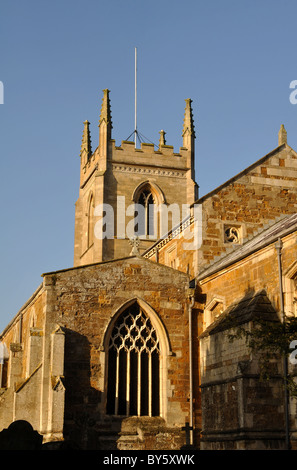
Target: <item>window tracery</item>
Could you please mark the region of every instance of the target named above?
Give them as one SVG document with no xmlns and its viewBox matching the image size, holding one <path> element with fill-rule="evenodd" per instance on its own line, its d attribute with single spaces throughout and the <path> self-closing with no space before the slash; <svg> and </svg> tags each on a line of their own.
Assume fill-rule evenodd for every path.
<svg viewBox="0 0 297 470">
<path fill-rule="evenodd" d="M 108 376 L 107 409 L 107 414 L 117 415 L 158 416 L 160 411 L 159 395 L 160 375 L 160 349 L 157 334 L 149 318 L 142 310 L 136 302 L 120 315 L 113 328 L 110 338 L 108 348 Z"/>
<path fill-rule="evenodd" d="M 225 243 L 231 243 L 235 244 L 240 242 L 240 229 L 239 227 L 231 226 L 227 226 L 229 227 L 225 227 L 224 233 L 225 239 Z"/>
</svg>

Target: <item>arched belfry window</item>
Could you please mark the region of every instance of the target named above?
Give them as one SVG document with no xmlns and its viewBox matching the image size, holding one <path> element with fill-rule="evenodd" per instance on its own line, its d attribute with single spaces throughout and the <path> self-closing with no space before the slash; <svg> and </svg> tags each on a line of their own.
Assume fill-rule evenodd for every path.
<svg viewBox="0 0 297 470">
<path fill-rule="evenodd" d="M 142 238 L 158 238 L 160 234 L 160 208 L 165 202 L 165 198 L 163 192 L 156 184 L 146 180 L 136 187 L 133 193 L 132 198 L 135 204 L 135 212 L 134 217 L 135 223 L 134 230 L 136 235 Z"/>
<path fill-rule="evenodd" d="M 131 416 L 158 416 L 160 412 L 160 348 L 157 333 L 149 318 L 136 301 L 121 313 L 114 324 L 110 337 L 108 347 L 107 414 Z"/>
<path fill-rule="evenodd" d="M 143 190 L 140 194 L 137 203 L 143 207 L 143 210 L 139 212 L 138 219 L 138 223 L 136 229 L 137 234 L 140 236 L 155 236 L 156 229 L 155 224 L 155 200 L 153 195 L 149 188 Z"/>
</svg>

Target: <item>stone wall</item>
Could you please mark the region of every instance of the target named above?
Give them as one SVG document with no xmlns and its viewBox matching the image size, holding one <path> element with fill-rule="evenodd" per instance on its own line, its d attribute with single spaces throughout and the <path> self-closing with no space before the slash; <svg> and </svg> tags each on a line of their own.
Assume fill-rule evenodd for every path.
<svg viewBox="0 0 297 470">
<path fill-rule="evenodd" d="M 294 214 L 297 210 L 297 155 L 289 146 L 282 145 L 210 194 L 199 200 L 203 205 L 203 241 L 199 256 L 199 270 L 217 257 L 234 249 L 234 245 L 240 245 L 246 240 L 256 235 L 258 230 L 272 223 L 285 214 Z M 229 241 L 226 237 L 226 230 L 233 227 L 237 229 L 239 238 L 237 242 Z"/>
<path fill-rule="evenodd" d="M 255 314 L 272 321 L 280 321 L 280 290 L 278 261 L 275 241 L 265 243 L 265 237 L 274 232 L 272 228 L 263 233 L 263 247 L 249 251 L 240 253 L 226 256 L 199 276 L 199 286 L 205 294 L 204 321 L 204 331 L 200 336 L 200 360 L 203 422 L 202 429 L 202 449 L 258 449 L 284 448 L 285 427 L 284 422 L 284 393 L 282 381 L 282 361 L 275 362 L 271 381 L 261 381 L 257 356 L 249 351 L 243 338 L 231 342 L 229 336 L 233 332 L 225 321 L 232 314 L 245 328 L 252 328 Z M 296 230 L 282 237 L 282 266 L 285 306 L 285 311 L 291 315 L 293 306 L 290 300 L 292 270 L 296 264 Z M 295 407 L 291 406 L 290 432 L 293 447 L 296 437 Z"/>
<path fill-rule="evenodd" d="M 282 144 L 274 150 L 234 177 L 198 200 L 193 207 L 193 217 L 194 213 L 194 206 L 197 208 L 195 224 L 193 219 L 190 225 L 184 224 L 185 228 L 176 231 L 176 235 L 171 234 L 164 240 L 159 242 L 145 255 L 149 258 L 156 259 L 156 255 L 161 264 L 170 265 L 170 252 L 175 252 L 175 260 L 176 268 L 184 272 L 190 272 L 192 276 L 196 276 L 207 266 L 221 256 L 228 253 L 241 246 L 244 242 L 253 237 L 267 226 L 271 225 L 286 214 L 294 214 L 297 210 L 297 153 L 286 144 Z M 195 246 L 191 247 L 189 241 L 196 242 Z M 236 237 L 232 236 L 234 228 Z M 195 236 L 190 236 L 195 232 Z"/>
<path fill-rule="evenodd" d="M 202 415 L 203 417 L 201 450 L 284 449 L 284 394 L 281 376 L 282 370 L 275 370 L 269 381 L 260 379 L 260 373 L 256 358 L 249 353 L 244 340 L 238 340 L 231 342 L 229 338 L 230 330 L 221 331 L 214 331 L 201 336 L 201 364 Z M 250 328 L 251 323 L 247 322 L 245 327 Z"/>
<path fill-rule="evenodd" d="M 141 258 L 129 258 L 108 263 L 63 271 L 45 275 L 45 283 L 52 290 L 52 305 L 48 306 L 50 317 L 65 330 L 65 433 L 73 440 L 82 435 L 82 445 L 88 445 L 90 435 L 104 435 L 110 417 L 105 420 L 106 386 L 106 363 L 105 336 L 108 332 L 109 325 L 119 309 L 132 299 L 139 299 L 155 311 L 168 335 L 170 347 L 163 372 L 166 376 L 163 381 L 163 385 L 166 389 L 162 391 L 163 409 L 162 416 L 168 426 L 181 428 L 189 416 L 189 401 L 188 330 L 187 290 L 189 279 L 186 275 L 161 266 Z"/>
<path fill-rule="evenodd" d="M 180 212 L 180 217 L 178 223 L 182 220 L 182 205 L 192 205 L 199 195 L 195 179 L 194 148 L 194 138 L 192 134 L 193 121 L 190 100 L 186 100 L 183 140 L 183 145 L 177 153 L 172 146 L 166 144 L 164 138 L 160 139 L 159 145 L 156 149 L 155 144 L 142 142 L 140 146 L 135 148 L 135 141 L 122 141 L 119 147 L 111 137 L 112 128 L 108 90 L 104 90 L 104 94 L 99 127 L 99 144 L 95 151 L 91 151 L 89 143 L 90 137 L 89 126 L 85 123 L 81 154 L 79 197 L 76 203 L 74 265 L 76 266 L 109 260 L 129 256 L 131 249 L 129 243 L 131 236 L 127 229 L 127 224 L 134 219 L 134 211 L 126 211 L 134 202 L 138 202 L 134 196 L 140 186 L 147 183 L 152 190 L 156 205 L 163 205 L 165 209 L 176 203 Z M 111 208 L 114 219 L 108 224 L 114 234 L 103 239 L 92 236 L 92 243 L 89 243 L 88 234 L 89 203 L 92 198 L 92 210 L 101 204 L 106 204 Z M 163 235 L 159 224 L 159 228 L 153 237 L 143 236 L 140 248 L 142 252 Z M 167 231 L 171 229 L 173 224 L 170 210 Z M 102 218 L 95 214 L 93 226 Z"/>
<path fill-rule="evenodd" d="M 20 314 L 2 337 L 12 352 L 10 360 L 11 379 L 8 388 L 1 390 L 0 412 L 3 419 L 0 424 L 7 428 L 13 419 L 26 419 L 44 438 L 44 443 L 64 439 L 86 449 L 101 448 L 117 448 L 117 440 L 122 447 L 133 441 L 136 447 L 149 448 L 160 448 L 161 444 L 170 448 L 177 448 L 186 443 L 186 436 L 182 428 L 190 421 L 189 386 L 189 276 L 140 257 L 132 257 L 110 262 L 68 269 L 43 275 L 43 285 L 39 293 L 32 300 L 27 310 L 23 310 L 22 342 L 16 345 L 8 343 L 19 326 Z M 155 326 L 160 342 L 160 398 L 161 404 L 160 421 L 155 417 L 141 417 L 141 438 L 131 439 L 131 433 L 123 422 L 124 416 L 106 415 L 106 403 L 108 339 L 117 315 L 128 305 L 132 305 L 134 301 L 138 303 Z M 39 312 L 33 327 L 28 319 L 34 309 Z M 158 443 L 155 439 L 156 421 L 158 425 Z M 199 389 L 194 396 L 199 404 Z M 196 425 L 199 429 L 202 425 L 197 421 Z"/>
<path fill-rule="evenodd" d="M 3 388 L 0 391 L 1 395 L 0 416 L 1 429 L 8 427 L 13 420 L 20 419 L 28 420 L 35 429 L 40 429 L 40 417 L 39 413 L 41 404 L 42 386 L 41 384 L 42 366 L 43 325 L 44 319 L 45 292 L 41 285 L 26 303 L 7 327 L 2 334 L 1 341 L 5 344 L 9 354 L 9 359 L 4 371 L 5 377 L 2 377 Z"/>
</svg>

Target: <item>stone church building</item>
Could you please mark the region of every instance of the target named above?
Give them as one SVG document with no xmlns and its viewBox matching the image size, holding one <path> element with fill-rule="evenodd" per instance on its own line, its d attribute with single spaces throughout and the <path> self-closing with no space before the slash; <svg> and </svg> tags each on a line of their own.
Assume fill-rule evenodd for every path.
<svg viewBox="0 0 297 470">
<path fill-rule="evenodd" d="M 143 142 L 138 149 L 133 141 L 123 141 L 119 147 L 112 138 L 112 124 L 109 91 L 104 89 L 99 121 L 99 144 L 92 150 L 89 122 L 85 120 L 80 157 L 80 184 L 75 210 L 74 266 L 43 274 L 40 285 L 1 334 L 0 429 L 5 430 L 16 420 L 26 420 L 43 438 L 43 443 L 54 449 L 66 442 L 81 449 L 159 450 L 180 449 L 190 446 L 195 449 L 274 449 L 297 448 L 296 400 L 286 396 L 282 383 L 284 362 L 278 361 L 271 380 L 263 382 L 260 378 L 258 359 L 248 348 L 244 339 L 229 341 L 230 325 L 226 320 L 231 316 L 240 325 L 251 328 L 256 314 L 272 321 L 281 321 L 282 314 L 296 315 L 297 283 L 297 154 L 287 143 L 287 134 L 282 124 L 275 149 L 205 196 L 199 197 L 195 174 L 195 133 L 191 99 L 186 100 L 182 133 L 182 146 L 177 153 L 166 141 L 164 130 L 160 131 L 159 147 Z"/>
</svg>

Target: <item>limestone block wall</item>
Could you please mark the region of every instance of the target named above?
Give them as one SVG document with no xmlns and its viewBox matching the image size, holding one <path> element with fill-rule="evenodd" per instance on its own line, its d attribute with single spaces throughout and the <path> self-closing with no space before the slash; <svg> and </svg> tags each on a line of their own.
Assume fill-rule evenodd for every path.
<svg viewBox="0 0 297 470">
<path fill-rule="evenodd" d="M 275 365 L 275 371 L 270 381 L 264 382 L 260 380 L 257 356 L 249 351 L 244 339 L 231 342 L 229 338 L 230 327 L 218 328 L 226 310 L 237 302 L 243 306 L 237 308 L 238 312 L 244 312 L 246 328 L 253 328 L 252 320 L 247 317 L 253 312 L 251 304 L 245 304 L 249 299 L 258 297 L 258 312 L 272 317 L 280 313 L 280 291 L 278 262 L 275 243 L 269 243 L 264 247 L 232 263 L 216 269 L 214 264 L 213 272 L 199 277 L 199 285 L 205 294 L 204 331 L 200 337 L 200 358 L 202 401 L 202 448 L 208 449 L 249 448 L 284 448 L 284 395 L 281 377 L 283 373 L 281 361 Z M 282 269 L 283 291 L 286 314 L 292 314 L 292 284 L 296 271 L 296 231 L 282 237 Z M 294 445 L 296 432 L 295 409 L 292 399 L 290 426 L 291 441 Z M 261 295 L 268 297 L 259 302 Z M 208 322 L 207 313 L 212 315 Z"/>
<path fill-rule="evenodd" d="M 175 261 L 177 268 L 185 272 L 189 271 L 192 275 L 196 276 L 207 266 L 223 255 L 231 252 L 253 237 L 267 226 L 271 225 L 285 214 L 294 214 L 297 210 L 297 156 L 295 151 L 285 144 L 283 144 L 228 181 L 208 194 L 197 200 L 192 208 L 194 213 L 194 206 L 199 207 L 198 213 L 199 217 L 188 226 L 177 231 L 175 235 L 170 234 L 164 241 L 160 241 L 147 254 L 148 258 L 156 259 L 156 251 L 160 264 L 170 265 L 170 252 L 175 252 Z M 196 234 L 192 238 L 198 245 L 198 252 L 189 245 L 189 230 Z"/>
<path fill-rule="evenodd" d="M 273 449 L 284 449 L 284 391 L 281 377 L 282 371 L 282 363 L 274 364 L 274 371 L 269 381 L 261 380 L 257 357 L 249 351 L 244 339 L 230 341 L 229 336 L 234 330 L 218 328 L 201 335 L 200 342 L 202 405 L 202 414 L 203 418 L 201 448 L 206 450 Z M 247 321 L 244 326 L 248 328 L 253 328 L 252 322 Z"/>
<path fill-rule="evenodd" d="M 142 255 L 148 259 L 151 259 L 159 263 L 189 274 L 192 279 L 197 275 L 198 263 L 198 253 L 200 237 L 198 235 L 198 225 L 193 217 L 190 216 L 181 226 L 171 232 L 165 237 L 154 244 Z"/>
<path fill-rule="evenodd" d="M 58 324 L 65 333 L 65 361 L 64 365 L 65 405 L 64 436 L 79 443 L 83 447 L 116 445 L 123 417 L 106 416 L 107 356 L 106 343 L 112 323 L 121 309 L 135 299 L 155 322 L 162 346 L 160 398 L 161 402 L 161 417 L 164 421 L 163 431 L 180 435 L 171 442 L 180 442 L 186 438 L 182 428 L 189 419 L 189 347 L 188 324 L 188 295 L 189 277 L 185 274 L 138 257 L 119 260 L 45 274 L 44 279 L 45 284 L 50 291 L 50 301 L 47 306 L 48 323 Z M 114 433 L 110 438 L 110 442 L 106 445 L 106 435 Z M 144 434 L 150 434 L 149 425 Z"/>
<path fill-rule="evenodd" d="M 212 261 L 217 257 L 234 249 L 234 245 L 240 246 L 243 242 L 256 234 L 259 229 L 263 229 L 267 224 L 271 224 L 284 214 L 294 214 L 297 210 L 297 157 L 295 151 L 288 146 L 284 144 L 264 157 L 208 195 L 199 200 L 203 205 L 203 240 L 198 262 L 199 271 L 208 263 Z M 228 229 L 237 229 L 238 240 L 233 242 L 232 237 L 228 237 Z"/>
<path fill-rule="evenodd" d="M 275 245 L 276 242 L 269 243 L 260 250 L 253 252 L 241 259 L 236 260 L 228 266 L 223 269 L 216 269 L 214 263 L 212 275 L 207 275 L 207 270 L 198 277 L 201 288 L 206 294 L 206 306 L 214 298 L 218 298 L 222 303 L 224 309 L 250 292 L 257 292 L 264 288 L 272 304 L 276 311 L 280 311 L 280 294 L 278 260 L 277 251 Z M 286 293 L 286 291 L 290 292 L 290 282 L 285 273 L 294 265 L 296 258 L 296 237 L 295 232 L 282 238 L 283 247 L 282 250 L 282 264 L 284 287 L 284 298 L 287 299 L 285 307 L 289 314 L 291 310 L 292 295 L 290 298 Z"/>
<path fill-rule="evenodd" d="M 46 311 L 47 301 L 47 292 L 43 283 L 25 304 L 1 335 L 1 340 L 6 346 L 9 351 L 9 357 L 7 367 L 7 375 L 2 382 L 4 387 L 0 391 L 1 396 L 0 411 L 1 429 L 8 427 L 12 422 L 19 419 L 28 421 L 34 429 L 44 436 L 44 441 L 61 439 L 63 432 L 64 387 L 60 385 L 64 370 L 58 368 L 58 362 L 64 362 L 64 349 L 53 341 L 46 335 L 47 327 Z M 51 356 L 60 359 L 54 365 Z"/>
<path fill-rule="evenodd" d="M 158 447 L 162 441 L 169 448 L 178 448 L 185 443 L 185 432 L 181 429 L 190 421 L 189 344 L 189 276 L 140 257 L 132 257 L 121 260 L 43 274 L 43 285 L 7 328 L 2 337 L 10 351 L 8 385 L 1 390 L 0 414 L 2 427 L 6 428 L 14 419 L 26 419 L 44 438 L 44 442 L 64 439 L 75 441 L 81 448 L 116 448 L 121 432 L 121 448 L 127 446 L 146 448 L 153 446 L 156 419 L 140 417 L 142 433 L 141 443 L 137 432 L 132 441 L 126 428 L 121 429 L 124 416 L 106 415 L 106 403 L 108 338 L 118 313 L 136 300 L 155 326 L 160 342 L 160 419 L 158 423 Z M 199 403 L 199 391 L 196 390 L 195 400 Z M 16 344 L 15 339 L 22 339 Z M 200 429 L 200 422 L 195 425 Z"/>
<path fill-rule="evenodd" d="M 138 187 L 145 183 L 149 183 L 154 188 L 155 204 L 163 204 L 167 209 L 173 204 L 177 205 L 178 216 L 173 217 L 172 212 L 168 210 L 168 224 L 158 214 L 159 228 L 154 237 L 142 237 L 141 244 L 141 252 L 147 248 L 162 235 L 161 229 L 162 222 L 170 230 L 177 219 L 179 224 L 183 217 L 183 205 L 192 204 L 197 196 L 196 185 L 189 175 L 190 170 L 187 165 L 188 153 L 187 149 L 181 149 L 179 154 L 173 152 L 173 146 L 162 145 L 158 151 L 154 151 L 154 145 L 142 143 L 140 148 L 135 148 L 134 142 L 122 142 L 120 147 L 115 147 L 115 141 L 111 140 L 108 145 L 109 149 L 105 171 L 96 166 L 80 187 L 79 198 L 76 203 L 75 254 L 74 264 L 79 265 L 129 256 L 131 250 L 127 226 L 133 219 L 135 215 L 127 210 L 135 201 L 133 197 Z M 102 241 L 95 238 L 92 246 L 88 247 L 88 205 L 92 196 L 94 200 L 93 208 L 103 203 L 109 205 L 112 209 L 113 218 L 111 222 L 113 235 Z M 101 159 L 97 149 L 94 155 L 94 162 Z M 99 221 L 100 217 L 94 217 L 94 224 Z"/>
</svg>

